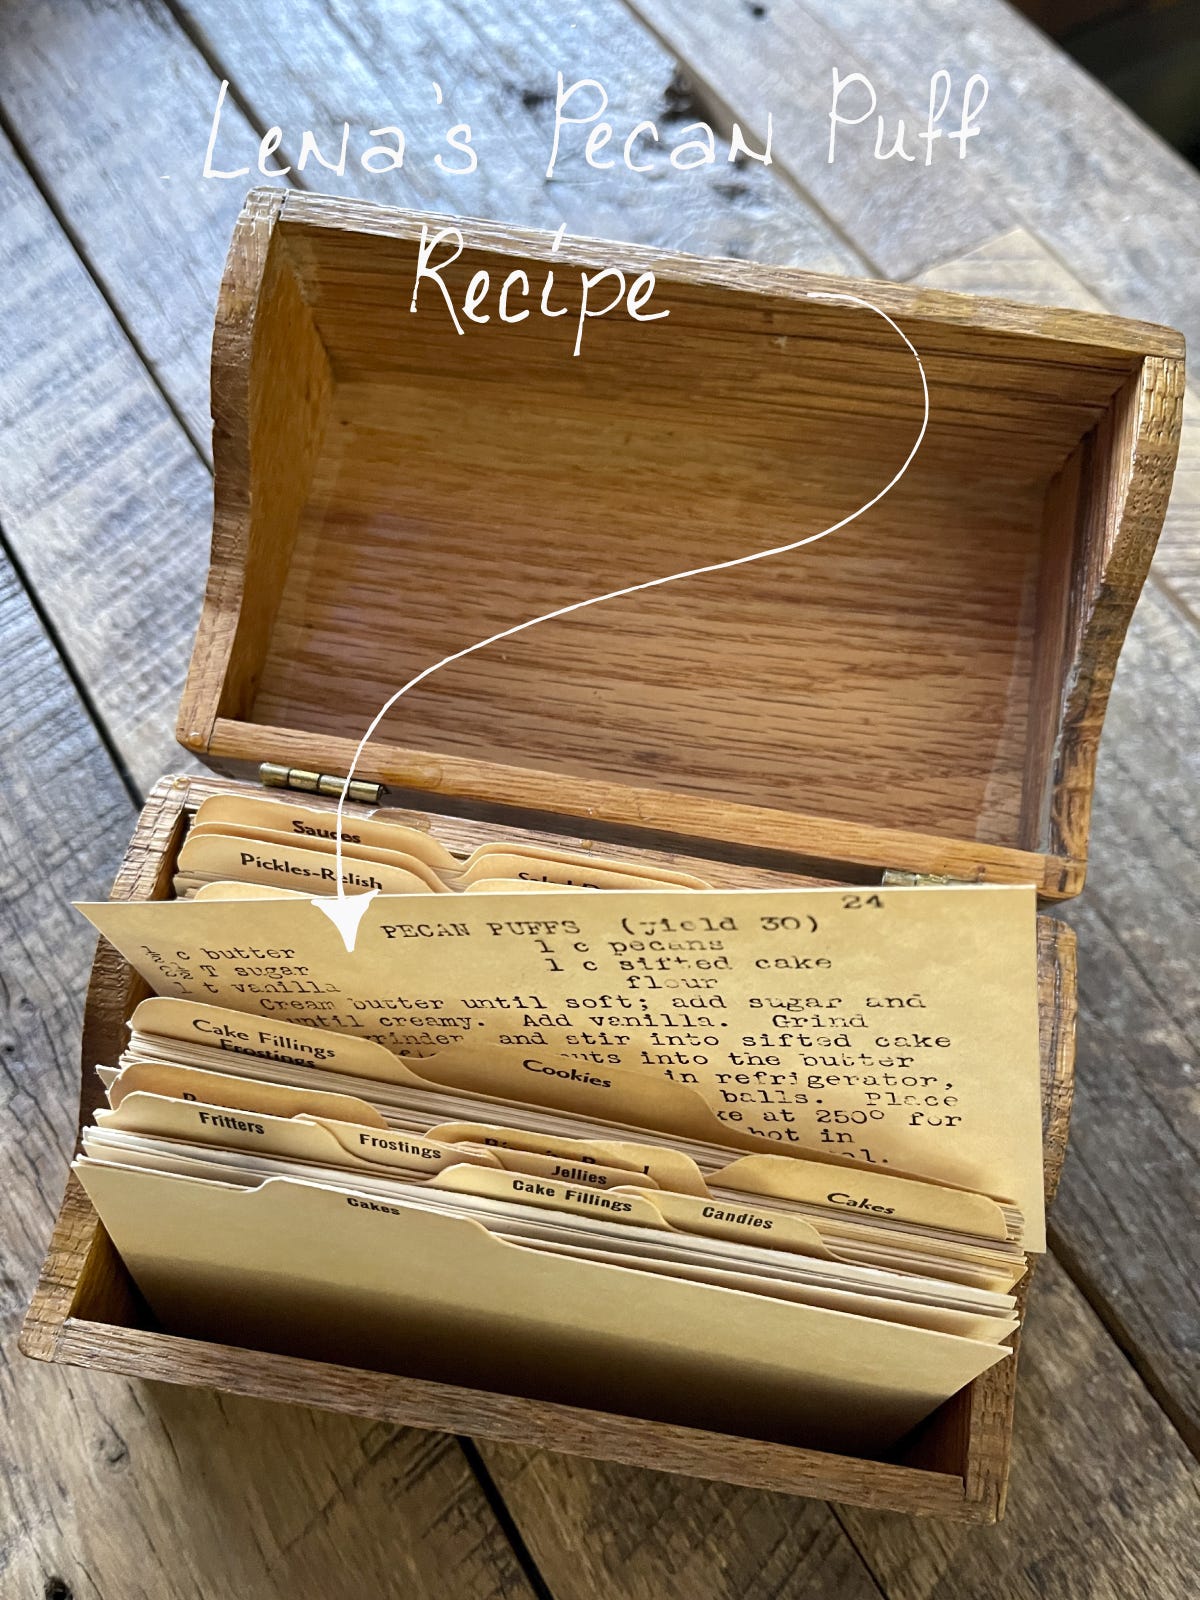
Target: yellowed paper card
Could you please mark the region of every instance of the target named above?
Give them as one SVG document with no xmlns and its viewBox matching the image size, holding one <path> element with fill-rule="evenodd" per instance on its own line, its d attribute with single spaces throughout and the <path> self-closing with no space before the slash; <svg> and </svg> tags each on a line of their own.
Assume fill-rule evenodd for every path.
<svg viewBox="0 0 1200 1600">
<path fill-rule="evenodd" d="M 529 1153 L 560 1161 L 611 1167 L 626 1172 L 625 1183 L 637 1183 L 648 1177 L 655 1186 L 687 1194 L 708 1195 L 708 1190 L 697 1164 L 682 1152 L 630 1141 L 547 1135 L 478 1122 L 443 1123 L 428 1129 L 428 1137 L 451 1143 L 469 1142 L 495 1149 L 503 1162 L 505 1151 Z"/>
<path fill-rule="evenodd" d="M 168 1331 L 445 1381 L 825 1448 L 882 1448 L 949 1396 L 1009 1352 L 991 1343 L 526 1248 L 497 1238 L 472 1219 L 375 1201 L 315 1184 L 273 1178 L 252 1189 L 83 1160 L 75 1168 L 143 1292 Z"/>
<path fill-rule="evenodd" d="M 241 1077 L 194 1068 L 151 1062 L 134 1062 L 123 1067 L 113 1078 L 108 1097 L 111 1108 L 117 1108 L 128 1094 L 143 1092 L 168 1098 L 249 1111 L 259 1111 L 278 1117 L 307 1116 L 359 1123 L 381 1129 L 387 1126 L 377 1109 L 358 1097 L 253 1081 Z"/>
<path fill-rule="evenodd" d="M 203 801 L 196 813 L 196 826 L 225 823 L 256 830 L 282 830 L 302 846 L 308 841 L 336 839 L 336 814 L 329 810 L 293 804 L 286 799 L 251 795 L 214 795 Z M 440 842 L 421 830 L 393 821 L 346 815 L 342 827 L 342 841 L 352 854 L 356 845 L 372 846 L 414 854 L 439 871 L 456 871 L 463 865 Z"/>
<path fill-rule="evenodd" d="M 290 849 L 301 843 L 305 851 L 330 856 L 336 855 L 336 840 L 332 838 L 307 838 L 302 841 L 282 829 L 254 828 L 231 823 L 210 822 L 195 825 L 189 830 L 188 839 L 214 837 L 283 846 Z M 343 843 L 343 860 L 349 864 L 371 862 L 400 868 L 420 879 L 431 893 L 451 892 L 449 886 L 440 874 L 423 859 L 414 854 L 375 846 Z"/>
<path fill-rule="evenodd" d="M 723 1204 L 691 1195 L 655 1192 L 643 1193 L 643 1197 L 661 1216 L 665 1224 L 689 1233 L 697 1233 L 739 1243 L 831 1259 L 831 1252 L 822 1242 L 818 1231 L 802 1219 L 760 1208 Z"/>
<path fill-rule="evenodd" d="M 95 1121 L 97 1128 L 141 1133 L 193 1143 L 336 1166 L 351 1166 L 433 1174 L 458 1163 L 498 1166 L 495 1156 L 482 1149 L 468 1149 L 410 1136 L 393 1129 L 307 1116 L 283 1117 L 261 1112 L 231 1110 L 227 1105 L 173 1099 L 139 1090 L 125 1095 L 117 1106 L 96 1111 Z"/>
<path fill-rule="evenodd" d="M 231 881 L 214 881 L 201 884 L 194 892 L 192 898 L 204 900 L 215 899 L 232 900 L 269 899 L 273 898 L 308 899 L 312 896 L 299 891 L 272 885 Z"/>
<path fill-rule="evenodd" d="M 677 887 L 698 890 L 711 889 L 711 884 L 698 877 L 664 868 L 636 865 L 584 854 L 527 846 L 494 843 L 481 846 L 473 852 L 456 883 L 464 887 L 480 879 L 510 878 L 542 885 L 604 888 Z"/>
<path fill-rule="evenodd" d="M 833 1208 L 834 1214 L 849 1217 L 887 1218 L 999 1240 L 1009 1237 L 1002 1208 L 986 1195 L 914 1182 L 872 1167 L 834 1178 L 829 1171 L 802 1160 L 788 1160 L 774 1156 L 746 1156 L 707 1176 L 711 1187 L 731 1189 L 761 1196 L 798 1200 Z"/>
<path fill-rule="evenodd" d="M 307 1026 L 297 1018 L 276 1020 L 241 1009 L 192 1003 L 188 1000 L 160 995 L 141 1001 L 131 1017 L 131 1027 L 146 1035 L 219 1050 L 232 1056 L 245 1056 L 282 1064 L 315 1065 L 361 1078 L 416 1083 L 420 1081 L 404 1073 L 393 1052 L 360 1034 L 339 1035 L 318 1027 Z"/>
<path fill-rule="evenodd" d="M 177 859 L 178 880 L 238 880 L 287 888 L 301 888 L 313 894 L 336 894 L 338 881 L 335 857 L 323 851 L 204 833 L 186 839 Z M 390 894 L 429 893 L 427 882 L 405 867 L 362 861 L 348 855 L 343 858 L 341 880 L 347 891 L 384 890 Z"/>
<path fill-rule="evenodd" d="M 602 1083 L 614 1068 L 689 1086 L 729 1131 L 761 1135 L 783 1150 L 811 1148 L 877 1168 L 919 1173 L 1014 1201 L 1024 1215 L 1026 1248 L 1044 1249 L 1034 893 L 1032 888 L 975 887 L 672 892 L 621 891 L 473 897 L 377 896 L 365 913 L 353 954 L 320 908 L 291 901 L 111 903 L 82 908 L 157 991 L 252 1011 L 282 1022 L 313 1023 L 376 1041 L 401 1054 L 422 1052 L 431 1036 L 458 1046 L 493 1046 L 531 1072 L 557 1053 L 569 1057 L 578 1076 Z"/>
</svg>

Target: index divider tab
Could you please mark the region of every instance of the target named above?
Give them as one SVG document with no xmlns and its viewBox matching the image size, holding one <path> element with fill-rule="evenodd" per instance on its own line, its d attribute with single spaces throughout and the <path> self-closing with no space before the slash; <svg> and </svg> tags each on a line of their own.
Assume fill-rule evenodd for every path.
<svg viewBox="0 0 1200 1600">
<path fill-rule="evenodd" d="M 652 1180 L 655 1186 L 686 1193 L 707 1196 L 708 1188 L 697 1164 L 685 1153 L 631 1140 L 575 1137 L 536 1133 L 497 1124 L 461 1121 L 442 1123 L 428 1130 L 429 1137 L 452 1143 L 468 1142 L 495 1148 L 502 1161 L 504 1151 L 528 1153 L 586 1163 L 594 1163 L 638 1175 L 626 1178 L 626 1182 L 637 1182 L 644 1176 Z"/>
<path fill-rule="evenodd" d="M 817 1230 L 803 1219 L 758 1208 L 736 1206 L 706 1198 L 656 1190 L 651 1193 L 632 1187 L 621 1192 L 638 1193 L 658 1212 L 666 1225 L 683 1232 L 708 1236 L 736 1243 L 781 1250 L 831 1261 L 840 1259 L 823 1242 Z"/>
<path fill-rule="evenodd" d="M 575 886 L 568 884 L 558 884 L 499 877 L 480 878 L 461 887 L 461 892 L 466 895 L 527 893 L 556 894 L 575 892 Z"/>
<path fill-rule="evenodd" d="M 613 1167 L 593 1162 L 573 1161 L 568 1157 L 549 1155 L 524 1150 L 485 1148 L 503 1169 L 511 1172 L 566 1182 L 585 1189 L 610 1190 L 627 1188 L 634 1175 L 628 1167 Z M 647 1174 L 638 1174 L 638 1183 L 649 1188 L 657 1188 L 655 1180 Z M 472 1149 L 480 1148 L 463 1140 L 460 1147 Z"/>
<path fill-rule="evenodd" d="M 649 869 L 643 871 L 634 866 L 610 860 L 498 844 L 479 846 L 455 882 L 454 887 L 466 887 L 477 881 L 499 878 L 530 883 L 537 887 L 562 886 L 578 888 L 619 889 L 653 888 L 690 890 L 712 888 L 704 880 L 687 875 Z"/>
<path fill-rule="evenodd" d="M 618 889 L 636 889 L 640 887 L 684 892 L 693 886 L 641 878 L 597 865 L 578 866 L 502 853 L 488 855 L 452 884 L 455 889 L 466 889 L 478 882 L 503 881 L 507 883 L 528 884 L 531 888 Z"/>
<path fill-rule="evenodd" d="M 283 799 L 255 796 L 216 795 L 203 800 L 196 813 L 195 824 L 227 822 L 251 828 L 277 829 L 293 836 L 297 845 L 316 839 L 336 840 L 336 813 L 322 809 L 295 805 Z M 343 817 L 342 832 L 343 847 L 351 853 L 360 844 L 413 854 L 439 872 L 457 872 L 463 863 L 428 833 L 397 822 L 355 815 Z"/>
<path fill-rule="evenodd" d="M 583 1185 L 480 1166 L 450 1166 L 440 1171 L 430 1182 L 431 1188 L 509 1202 L 645 1227 L 662 1228 L 664 1222 L 661 1215 L 641 1191 L 605 1191 Z"/>
<path fill-rule="evenodd" d="M 432 1175 L 458 1163 L 490 1169 L 500 1165 L 497 1155 L 483 1148 L 452 1144 L 388 1128 L 383 1131 L 325 1117 L 309 1119 L 334 1138 L 346 1157 L 355 1163 L 415 1168 Z"/>
<path fill-rule="evenodd" d="M 490 1152 L 453 1147 L 386 1128 L 307 1117 L 280 1117 L 260 1112 L 238 1113 L 223 1105 L 179 1100 L 141 1091 L 126 1095 L 117 1108 L 96 1111 L 96 1126 L 265 1155 L 305 1161 L 325 1166 L 430 1176 L 453 1164 L 499 1165 Z"/>
<path fill-rule="evenodd" d="M 886 1218 L 1007 1242 L 1008 1228 L 1001 1206 L 991 1197 L 945 1186 L 935 1182 L 881 1173 L 860 1163 L 832 1175 L 828 1167 L 818 1167 L 804 1159 L 774 1155 L 741 1157 L 725 1168 L 706 1176 L 711 1187 L 800 1201 L 826 1207 L 849 1218 L 858 1215 Z"/>
<path fill-rule="evenodd" d="M 546 844 L 533 844 L 500 840 L 480 844 L 461 867 L 463 877 L 489 857 L 499 855 L 535 863 L 544 863 L 617 874 L 625 880 L 634 879 L 652 886 L 674 886 L 692 889 L 712 889 L 712 884 L 695 875 L 655 864 L 595 856 L 588 852 L 562 849 Z M 625 881 L 616 887 L 637 887 L 636 883 Z"/>
<path fill-rule="evenodd" d="M 304 892 L 275 885 L 247 883 L 233 880 L 221 880 L 200 884 L 189 897 L 194 900 L 203 901 L 217 900 L 292 899 L 303 900 L 310 899 L 311 895 Z"/>
<path fill-rule="evenodd" d="M 143 1036 L 173 1039 L 186 1044 L 206 1046 L 229 1054 L 294 1065 L 312 1066 L 365 1079 L 426 1089 L 438 1087 L 411 1070 L 403 1058 L 376 1041 L 307 1025 L 271 1021 L 258 1014 L 181 998 L 155 996 L 142 1001 L 134 1010 L 129 1026 Z"/>
<path fill-rule="evenodd" d="M 338 888 L 337 865 L 333 855 L 293 845 L 276 845 L 249 839 L 199 833 L 186 839 L 176 861 L 176 879 L 238 879 L 290 888 L 303 887 L 312 895 L 334 895 Z M 348 891 L 374 890 L 390 894 L 428 894 L 432 892 L 424 880 L 403 867 L 361 861 L 350 854 L 343 854 L 341 884 Z"/>
<path fill-rule="evenodd" d="M 337 846 L 334 838 L 298 838 L 279 828 L 257 828 L 231 823 L 208 822 L 194 825 L 189 831 L 188 840 L 215 837 L 227 839 L 243 839 L 293 849 L 299 845 L 305 850 L 329 856 L 335 856 Z M 370 845 L 343 845 L 343 860 L 375 863 L 399 868 L 416 876 L 434 893 L 449 893 L 447 881 L 429 863 L 412 853 Z"/>
<path fill-rule="evenodd" d="M 109 1102 L 115 1110 L 130 1093 L 145 1092 L 167 1098 L 201 1103 L 286 1118 L 306 1115 L 384 1129 L 388 1126 L 378 1109 L 359 1097 L 305 1088 L 295 1088 L 197 1068 L 137 1060 L 121 1068 L 109 1088 Z"/>
<path fill-rule="evenodd" d="M 309 1180 L 271 1177 L 252 1188 L 80 1160 L 75 1169 L 160 1323 L 170 1332 L 387 1371 L 504 1394 L 520 1394 L 755 1438 L 802 1439 L 810 1448 L 878 1452 L 889 1447 L 942 1401 L 1009 1353 L 1004 1347 L 954 1335 L 544 1252 L 498 1236 L 472 1217 L 378 1200 Z M 623 1201 L 655 1228 L 660 1214 L 643 1197 L 600 1195 L 591 1202 Z M 467 1180 L 516 1181 L 514 1175 L 476 1170 Z M 460 1167 L 436 1180 L 444 1188 L 465 1175 Z"/>
<path fill-rule="evenodd" d="M 697 1142 L 757 1153 L 777 1153 L 768 1140 L 724 1124 L 699 1094 L 687 1085 L 611 1066 L 592 1068 L 566 1057 L 549 1054 L 528 1055 L 519 1061 L 487 1046 L 449 1046 L 428 1057 L 408 1058 L 410 1064 L 440 1086 L 512 1101 L 522 1101 L 633 1128 L 651 1129 Z M 806 1158 L 844 1168 L 849 1159 L 805 1150 Z"/>
</svg>

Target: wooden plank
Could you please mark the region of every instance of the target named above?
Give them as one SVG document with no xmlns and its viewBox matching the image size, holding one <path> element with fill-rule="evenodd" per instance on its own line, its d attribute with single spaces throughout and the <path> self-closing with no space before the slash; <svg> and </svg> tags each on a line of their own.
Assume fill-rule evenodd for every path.
<svg viewBox="0 0 1200 1600">
<path fill-rule="evenodd" d="M 667 167 L 668 131 L 700 116 L 673 86 L 674 64 L 614 0 L 572 16 L 545 0 L 535 7 L 453 7 L 448 0 L 388 13 L 386 24 L 366 16 L 349 29 L 321 0 L 304 0 L 283 10 L 264 2 L 192 7 L 189 26 L 236 75 L 235 93 L 252 99 L 254 128 L 228 96 L 213 165 L 224 172 L 250 164 L 251 175 L 227 181 L 201 176 L 220 82 L 203 54 L 167 15 L 130 0 L 99 7 L 22 6 L 9 21 L 0 62 L 0 100 L 48 194 L 67 216 L 80 247 L 164 389 L 203 450 L 209 440 L 207 360 L 220 267 L 244 192 L 257 181 L 257 133 L 277 122 L 294 165 L 304 130 L 311 130 L 325 156 L 335 159 L 343 120 L 351 122 L 351 152 L 343 179 L 310 158 L 302 184 L 365 199 L 503 218 L 716 254 L 744 255 L 842 273 L 859 269 L 859 255 L 807 204 L 756 162 L 732 168 L 724 161 L 689 174 Z M 584 76 L 603 69 L 621 139 L 641 116 L 660 117 L 664 142 L 652 173 L 600 172 L 570 158 L 552 183 L 545 180 L 558 67 Z M 360 164 L 370 128 L 402 124 L 408 136 L 404 171 L 371 175 Z M 457 178 L 435 167 L 435 153 L 456 164 L 442 138 L 460 119 L 472 125 L 477 172 Z M 443 86 L 444 106 L 435 102 L 433 80 Z M 71 92 L 86 78 L 87 97 Z"/>
<path fill-rule="evenodd" d="M 997 0 L 962 7 L 957 0 L 915 0 L 898 26 L 894 9 L 872 0 L 780 0 L 739 10 L 734 44 L 726 10 L 685 0 L 631 0 L 635 10 L 735 116 L 775 113 L 781 164 L 836 217 L 851 240 L 892 276 L 907 277 L 1015 223 L 1043 238 L 1115 312 L 1176 324 L 1192 340 L 1200 327 L 1200 290 L 1179 264 L 1192 258 L 1200 228 L 1200 181 L 1193 170 L 1040 32 Z M 845 157 L 826 163 L 833 69 L 842 75 L 861 70 L 872 81 L 886 125 L 882 149 L 888 150 L 902 115 L 916 162 L 874 159 L 874 120 L 844 131 Z M 988 101 L 964 161 L 943 137 L 929 166 L 915 136 L 927 119 L 931 75 L 941 67 L 952 72 L 955 90 L 944 125 L 954 128 L 966 78 L 977 71 L 988 81 Z"/>
<path fill-rule="evenodd" d="M 860 258 L 826 221 L 757 162 L 728 166 L 728 140 L 717 141 L 717 163 L 687 171 L 671 167 L 668 153 L 686 125 L 707 115 L 676 80 L 674 58 L 650 39 L 619 0 L 603 0 L 573 9 L 542 0 L 517 5 L 434 0 L 349 26 L 324 0 L 298 0 L 284 11 L 265 0 L 233 5 L 197 0 L 180 8 L 194 32 L 219 59 L 236 64 L 237 86 L 262 123 L 283 123 L 288 154 L 297 152 L 302 129 L 312 129 L 326 150 L 350 121 L 352 152 L 344 179 L 310 164 L 305 183 L 341 195 L 556 229 L 563 222 L 573 233 L 662 245 L 685 250 L 855 271 Z M 597 159 L 616 161 L 602 171 L 582 159 L 586 128 L 564 137 L 552 179 L 545 178 L 552 146 L 557 73 L 568 84 L 588 76 L 601 81 L 610 101 L 603 117 L 614 125 L 613 140 Z M 361 136 L 381 119 L 399 124 L 406 133 L 405 168 L 401 174 L 370 175 L 355 156 L 370 140 Z M 476 171 L 456 176 L 435 166 L 440 151 L 447 167 L 464 164 L 442 142 L 449 125 L 469 123 L 479 162 Z M 621 159 L 620 145 L 643 117 L 655 120 L 662 141 L 641 140 L 634 159 L 652 170 L 632 173 Z M 599 94 L 579 92 L 570 114 L 583 115 L 599 104 Z M 444 104 L 437 104 L 432 83 L 442 87 Z"/>
<path fill-rule="evenodd" d="M 218 88 L 208 65 L 181 35 L 166 9 L 127 3 L 99 6 L 66 6 L 32 1 L 9 9 L 0 61 L 0 105 L 20 138 L 31 167 L 68 222 L 91 268 L 200 448 L 207 451 L 209 436 L 207 368 L 212 316 L 224 254 L 246 185 L 203 181 L 203 159 Z M 229 103 L 224 118 L 231 135 L 245 141 L 251 137 L 245 118 Z"/>
<path fill-rule="evenodd" d="M 1195 632 L 1165 597 L 1151 590 L 1141 602 L 1119 669 L 1099 764 L 1092 867 L 1086 894 L 1070 916 L 1080 935 L 1081 1044 L 1070 1161 L 1054 1218 L 1053 1246 L 1194 1451 L 1200 1454 L 1200 1257 L 1195 1220 L 1200 1213 L 1200 1189 L 1195 1153 L 1200 1132 L 1200 1113 L 1190 1082 L 1200 1028 L 1200 996 L 1194 983 L 1200 898 L 1200 762 L 1192 731 L 1200 724 L 1200 646 Z"/>
<path fill-rule="evenodd" d="M 1128 1600 L 1129 1595 L 1188 1600 L 1200 1551 L 1194 1515 L 1196 1470 L 1185 1449 L 1053 1258 L 1040 1267 L 1028 1326 L 1022 1337 L 1014 1466 L 1005 1521 L 983 1531 L 941 1521 L 840 1508 L 836 1512 L 880 1592 L 893 1600 L 1044 1600 Z M 598 1592 L 636 1600 L 676 1593 L 690 1600 L 763 1600 L 782 1594 L 858 1597 L 861 1577 L 846 1567 L 828 1526 L 800 1502 L 695 1484 L 688 1480 L 629 1469 L 591 1468 L 511 1447 L 486 1446 L 484 1457 L 535 1559 L 560 1600 L 588 1600 Z"/>
<path fill-rule="evenodd" d="M 1200 232 L 1200 178 L 1192 167 L 1011 6 L 988 0 L 964 8 L 959 0 L 913 0 L 899 28 L 890 9 L 874 0 L 774 0 L 769 9 L 773 27 L 801 29 L 816 16 L 836 35 L 841 52 L 851 47 L 867 59 L 884 105 L 884 83 L 915 96 L 917 113 L 925 113 L 930 75 L 940 65 L 952 70 L 957 84 L 973 71 L 988 78 L 989 95 L 981 134 L 973 140 L 967 163 L 1019 223 L 1046 243 L 1112 311 L 1180 327 L 1194 348 L 1200 331 L 1200 286 L 1185 264 L 1193 261 Z M 928 214 L 932 230 L 939 226 L 936 213 Z"/>
<path fill-rule="evenodd" d="M 174 721 L 204 579 L 212 481 L 8 144 L 0 138 L 0 208 L 4 216 L 4 295 L 0 303 L 0 427 L 6 442 L 0 454 L 0 524 L 124 765 L 144 789 L 167 767 L 193 764 L 173 743 Z"/>
<path fill-rule="evenodd" d="M 593 1600 L 601 1594 L 616 1600 L 729 1600 L 876 1600 L 881 1593 L 830 1509 L 821 1503 L 715 1484 L 629 1467 L 575 1461 L 541 1451 L 489 1444 L 482 1449 L 487 1466 L 535 1560 L 557 1600 Z"/>
<path fill-rule="evenodd" d="M 1194 1461 L 1053 1258 L 1040 1267 L 1021 1355 L 1017 1392 L 1016 1445 L 1006 1518 L 995 1528 L 974 1532 L 948 1524 L 847 1510 L 838 1515 L 889 1600 L 1132 1600 L 1190 1600 L 1200 1555 L 1195 1505 L 1198 1482 Z"/>
<path fill-rule="evenodd" d="M 1074 275 L 1038 238 L 1022 227 L 1015 227 L 964 254 L 940 261 L 920 273 L 919 283 L 955 292 L 994 295 L 1048 307 L 1063 306 L 1105 314 L 1105 304 Z"/>
<path fill-rule="evenodd" d="M 1166 583 L 1190 613 L 1192 619 L 1200 624 L 1200 387 L 1190 383 L 1185 390 L 1182 440 L 1171 499 L 1153 570 L 1156 576 Z"/>
<path fill-rule="evenodd" d="M 6 1176 L 0 1243 L 6 1287 L 0 1306 L 0 1498 L 6 1505 L 0 1549 L 5 1594 L 168 1600 L 227 1594 L 257 1600 L 284 1594 L 306 1600 L 401 1592 L 471 1597 L 532 1596 L 511 1548 L 455 1441 L 332 1415 L 33 1364 L 16 1355 L 15 1336 L 48 1238 L 73 1143 L 78 1085 L 74 1056 L 92 938 L 63 893 L 102 897 L 132 828 L 133 806 L 14 575 L 0 567 L 0 630 L 5 642 L 5 694 L 0 700 L 0 738 L 13 754 L 0 826 L 4 882 L 5 983 L 0 994 L 4 1047 L 0 1054 L 0 1157 Z"/>
<path fill-rule="evenodd" d="M 1081 1023 L 1071 1158 L 1052 1220 L 1052 1245 L 1193 1449 L 1200 1450 L 1200 1399 L 1196 1378 L 1199 1264 L 1194 1221 L 1199 1201 L 1194 1156 L 1199 1119 L 1187 1089 L 1200 1017 L 1194 980 L 1195 932 L 1200 916 L 1200 760 L 1186 731 L 1200 724 L 1200 630 L 1180 603 L 1194 599 L 1190 584 L 1195 556 L 1188 548 L 1200 473 L 1200 436 L 1185 418 L 1181 478 L 1149 586 L 1137 609 L 1119 666 L 1101 747 L 1093 812 L 1092 861 L 1085 895 L 1067 914 L 1080 933 Z M 923 283 L 1096 309 L 1094 299 L 1028 234 L 1017 233 L 922 276 Z"/>
<path fill-rule="evenodd" d="M 684 0 L 628 0 L 634 12 L 677 57 L 688 81 L 762 139 L 768 112 L 774 120 L 774 164 L 794 189 L 811 197 L 869 263 L 874 276 L 908 279 L 936 260 L 963 253 L 1014 223 L 997 187 L 980 182 L 972 156 L 962 163 L 946 142 L 926 167 L 923 146 L 912 144 L 928 104 L 929 76 L 943 60 L 935 48 L 923 73 L 899 84 L 883 80 L 878 53 L 865 37 L 836 28 L 837 8 L 820 20 L 813 7 L 786 0 L 739 7 L 732 23 L 727 8 Z M 882 149 L 890 149 L 899 115 L 909 127 L 909 147 L 920 152 L 918 160 L 874 159 L 874 119 L 841 131 L 841 142 L 829 161 L 830 114 L 834 70 L 844 79 L 862 72 L 875 85 L 888 122 Z M 851 117 L 870 106 L 866 89 L 845 92 L 844 114 Z M 880 23 L 901 34 L 892 8 L 875 6 Z"/>
</svg>

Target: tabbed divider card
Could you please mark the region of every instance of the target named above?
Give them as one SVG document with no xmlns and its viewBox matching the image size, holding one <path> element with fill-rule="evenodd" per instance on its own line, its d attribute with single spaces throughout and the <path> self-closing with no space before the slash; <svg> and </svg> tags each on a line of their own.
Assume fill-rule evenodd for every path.
<svg viewBox="0 0 1200 1600">
<path fill-rule="evenodd" d="M 157 992 L 254 1014 L 281 1030 L 300 1024 L 382 1046 L 440 1080 L 438 1058 L 486 1076 L 488 1060 L 506 1063 L 512 1078 L 595 1092 L 620 1073 L 688 1088 L 708 1106 L 716 1140 L 852 1160 L 865 1174 L 914 1173 L 1011 1202 L 1024 1219 L 1024 1248 L 1044 1250 L 1035 909 L 1033 888 L 991 887 L 691 891 L 657 888 L 556 891 L 539 903 L 527 893 L 378 895 L 368 906 L 352 953 L 319 907 L 293 898 L 92 904 L 80 908 Z"/>
<path fill-rule="evenodd" d="M 675 1207 L 664 1223 L 711 1235 L 729 1231 L 762 1247 L 808 1251 L 798 1240 L 817 1241 L 826 1258 L 898 1266 L 948 1281 L 1008 1291 L 1025 1272 L 1026 1258 L 1003 1207 L 988 1197 L 836 1162 L 773 1154 L 746 1158 L 733 1150 L 640 1141 L 618 1127 L 591 1138 L 570 1118 L 573 1134 L 530 1129 L 530 1107 L 491 1101 L 496 1110 L 511 1115 L 512 1126 L 459 1120 L 433 1125 L 445 1096 L 435 1090 L 433 1104 L 419 1088 L 403 1121 L 366 1098 L 327 1091 L 322 1084 L 267 1081 L 134 1055 L 131 1046 L 118 1071 L 104 1074 L 109 1106 L 94 1119 L 100 1135 L 140 1136 L 343 1167 L 381 1162 L 435 1175 L 457 1166 L 485 1165 L 541 1181 L 513 1189 L 532 1203 L 597 1205 L 590 1196 L 612 1190 L 668 1192 Z M 144 1003 L 138 1012 L 180 1008 L 198 1023 L 227 1027 L 201 1005 L 159 1000 Z M 461 1090 L 458 1111 L 476 1109 L 477 1096 Z M 171 1040 L 161 1037 L 157 1051 L 170 1054 Z M 302 1066 L 290 1076 L 308 1077 Z"/>
<path fill-rule="evenodd" d="M 339 881 L 336 858 L 338 834 L 335 817 L 326 812 L 251 796 L 213 796 L 200 805 L 177 860 L 174 887 L 179 898 L 193 898 L 236 883 L 258 891 L 277 889 L 331 895 L 339 890 L 397 893 L 469 893 L 577 888 L 613 889 L 648 887 L 702 890 L 712 886 L 695 875 L 652 864 L 607 859 L 588 852 L 503 840 L 481 844 L 469 856 L 457 857 L 429 835 L 406 825 L 372 819 L 346 818 L 341 831 L 342 871 Z"/>
<path fill-rule="evenodd" d="M 509 1239 L 469 1211 L 395 1203 L 316 1183 L 276 1177 L 251 1188 L 88 1158 L 76 1162 L 79 1175 L 152 1307 L 164 1323 L 195 1335 L 479 1388 L 831 1449 L 884 1450 L 943 1400 L 1011 1353 L 993 1342 L 795 1301 L 788 1292 L 764 1293 L 593 1260 L 580 1251 L 543 1250 L 536 1234 Z"/>
</svg>

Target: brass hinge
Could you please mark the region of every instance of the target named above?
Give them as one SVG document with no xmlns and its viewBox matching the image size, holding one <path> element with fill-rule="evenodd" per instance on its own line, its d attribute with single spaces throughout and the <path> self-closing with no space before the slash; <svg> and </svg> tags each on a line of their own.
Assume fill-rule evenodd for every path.
<svg viewBox="0 0 1200 1600">
<path fill-rule="evenodd" d="M 319 794 L 336 798 L 341 796 L 345 783 L 343 777 L 288 767 L 273 763 L 261 763 L 259 770 L 259 780 L 265 786 Z M 382 794 L 382 784 L 355 779 L 350 783 L 347 792 L 347 799 L 366 804 L 379 805 Z"/>
</svg>

